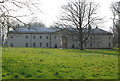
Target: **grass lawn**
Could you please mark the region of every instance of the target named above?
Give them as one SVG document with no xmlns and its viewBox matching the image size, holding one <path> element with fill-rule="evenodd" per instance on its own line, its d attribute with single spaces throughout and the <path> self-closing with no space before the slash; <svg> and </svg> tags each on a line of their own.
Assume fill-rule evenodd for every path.
<svg viewBox="0 0 120 81">
<path fill-rule="evenodd" d="M 32 48 L 11 48 L 5 47 L 1 50 L 3 50 L 2 57 L 3 66 L 2 71 L 2 78 L 5 79 L 117 79 L 118 77 L 118 55 L 117 50 L 99 49 L 97 50 L 93 49 L 88 49 L 81 51 L 78 49 L 58 49 Z"/>
</svg>

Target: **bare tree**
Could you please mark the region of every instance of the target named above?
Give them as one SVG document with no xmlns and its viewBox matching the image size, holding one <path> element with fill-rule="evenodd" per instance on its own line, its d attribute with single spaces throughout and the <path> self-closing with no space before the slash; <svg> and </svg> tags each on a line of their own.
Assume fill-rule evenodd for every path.
<svg viewBox="0 0 120 81">
<path fill-rule="evenodd" d="M 44 23 L 42 22 L 30 22 L 28 23 L 29 27 L 46 27 Z"/>
<path fill-rule="evenodd" d="M 79 43 L 79 47 L 82 51 L 84 49 L 83 46 L 83 45 L 86 41 L 88 38 L 90 34 L 91 26 L 95 26 L 98 22 L 99 21 L 102 19 L 100 18 L 96 15 L 96 11 L 98 6 L 98 4 L 93 3 L 95 2 L 90 2 L 86 0 L 74 0 L 76 1 L 71 1 L 67 3 L 67 5 L 62 6 L 63 13 L 60 19 L 60 23 L 58 23 L 59 25 L 57 26 L 62 25 L 60 26 L 64 25 L 67 28 L 71 30 L 71 29 L 75 31 L 70 33 L 72 33 L 71 35 L 75 34 L 74 35 L 75 37 Z"/>
<path fill-rule="evenodd" d="M 114 2 L 116 3 L 112 3 L 112 7 L 113 19 L 113 30 L 114 36 L 118 42 L 118 48 L 120 48 L 120 41 L 119 43 L 120 39 L 120 2 Z M 117 35 L 117 36 L 116 37 L 116 35 Z"/>
<path fill-rule="evenodd" d="M 1 0 L 0 3 L 0 25 L 1 29 L 0 30 L 2 30 L 2 36 L 6 36 L 5 35 L 8 31 L 9 33 L 9 29 L 11 26 L 11 20 L 13 20 L 17 21 L 17 22 L 27 26 L 28 25 L 19 18 L 28 16 L 33 15 L 34 15 L 34 10 L 36 9 L 40 11 L 40 9 L 36 6 L 38 1 L 39 0 L 33 0 L 35 1 L 31 0 Z M 24 9 L 24 8 L 28 10 L 26 11 L 30 13 L 29 14 L 19 15 L 19 13 L 16 15 L 13 14 L 13 12 L 16 12 L 20 10 Z M 5 37 L 1 37 L 3 38 Z"/>
<path fill-rule="evenodd" d="M 38 20 L 37 17 L 33 17 L 31 21 L 28 23 L 29 27 L 46 27 L 45 23 L 43 23 L 43 22 Z"/>
</svg>

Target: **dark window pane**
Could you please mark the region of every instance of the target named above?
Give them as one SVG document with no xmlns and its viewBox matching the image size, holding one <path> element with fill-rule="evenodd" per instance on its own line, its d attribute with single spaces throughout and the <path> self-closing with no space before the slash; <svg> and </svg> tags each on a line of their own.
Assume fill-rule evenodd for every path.
<svg viewBox="0 0 120 81">
<path fill-rule="evenodd" d="M 33 36 L 33 39 L 35 39 L 35 36 Z"/>
<path fill-rule="evenodd" d="M 33 47 L 37 46 L 35 44 L 35 43 L 33 43 Z"/>
<path fill-rule="evenodd" d="M 48 36 L 46 36 L 46 39 L 48 39 Z"/>
<path fill-rule="evenodd" d="M 28 47 L 28 43 L 26 43 L 26 47 Z"/>
<path fill-rule="evenodd" d="M 54 36 L 54 39 L 56 39 L 56 36 Z"/>
<path fill-rule="evenodd" d="M 111 43 L 109 43 L 109 47 L 111 47 Z"/>
<path fill-rule="evenodd" d="M 42 36 L 40 36 L 40 39 L 42 39 Z"/>
<path fill-rule="evenodd" d="M 42 43 L 40 43 L 40 47 L 42 47 Z"/>
<path fill-rule="evenodd" d="M 48 43 L 46 43 L 46 47 L 48 47 Z"/>
<path fill-rule="evenodd" d="M 28 36 L 26 36 L 26 39 L 28 39 Z"/>
<path fill-rule="evenodd" d="M 90 47 L 92 47 L 92 43 L 90 43 Z"/>
<path fill-rule="evenodd" d="M 11 40 L 13 37 L 14 36 L 11 36 Z"/>
<path fill-rule="evenodd" d="M 13 44 L 14 43 L 11 43 L 11 47 L 14 47 Z"/>
</svg>

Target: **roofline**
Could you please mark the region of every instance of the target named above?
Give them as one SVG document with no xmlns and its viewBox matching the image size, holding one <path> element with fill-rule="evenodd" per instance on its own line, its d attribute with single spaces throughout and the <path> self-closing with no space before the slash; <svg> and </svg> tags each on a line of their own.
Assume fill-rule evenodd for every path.
<svg viewBox="0 0 120 81">
<path fill-rule="evenodd" d="M 58 31 L 54 32 L 10 32 L 7 34 L 50 34 L 51 33 L 52 34 L 58 32 Z M 112 33 L 104 34 L 98 33 L 94 34 L 96 33 L 93 33 L 89 35 L 114 35 Z"/>
</svg>

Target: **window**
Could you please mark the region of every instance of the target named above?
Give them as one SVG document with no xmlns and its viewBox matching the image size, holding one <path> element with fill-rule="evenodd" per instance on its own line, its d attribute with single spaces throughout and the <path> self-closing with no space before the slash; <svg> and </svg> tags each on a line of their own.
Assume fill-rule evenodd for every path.
<svg viewBox="0 0 120 81">
<path fill-rule="evenodd" d="M 48 47 L 48 43 L 46 43 L 46 47 Z"/>
<path fill-rule="evenodd" d="M 26 39 L 28 39 L 28 36 L 26 36 Z"/>
<path fill-rule="evenodd" d="M 33 43 L 33 47 L 35 47 L 35 43 Z"/>
<path fill-rule="evenodd" d="M 111 38 L 109 35 L 109 40 Z"/>
<path fill-rule="evenodd" d="M 13 44 L 12 42 L 10 46 L 13 47 L 14 47 Z"/>
<path fill-rule="evenodd" d="M 35 36 L 33 36 L 33 39 L 35 39 Z"/>
<path fill-rule="evenodd" d="M 42 39 L 42 36 L 40 36 L 40 39 Z"/>
<path fill-rule="evenodd" d="M 97 43 L 97 47 L 99 47 L 99 43 Z"/>
<path fill-rule="evenodd" d="M 86 48 L 86 43 L 84 45 Z"/>
<path fill-rule="evenodd" d="M 26 43 L 26 47 L 28 47 L 28 43 Z"/>
<path fill-rule="evenodd" d="M 57 48 L 57 44 L 55 44 L 55 48 Z"/>
<path fill-rule="evenodd" d="M 46 36 L 46 39 L 48 39 L 48 36 Z"/>
<path fill-rule="evenodd" d="M 54 36 L 54 39 L 56 39 L 56 36 Z"/>
<path fill-rule="evenodd" d="M 92 47 L 92 43 L 90 43 L 90 47 Z"/>
<path fill-rule="evenodd" d="M 74 44 L 73 43 L 72 48 L 74 48 Z"/>
<path fill-rule="evenodd" d="M 13 37 L 14 36 L 11 36 L 11 40 Z"/>
<path fill-rule="evenodd" d="M 92 37 L 89 38 L 92 39 Z"/>
<path fill-rule="evenodd" d="M 40 47 L 42 47 L 42 43 L 40 43 Z"/>
<path fill-rule="evenodd" d="M 111 43 L 109 43 L 109 47 L 111 47 Z"/>
</svg>

